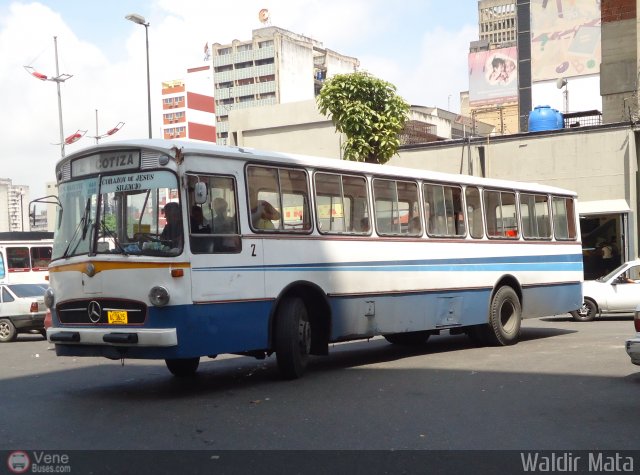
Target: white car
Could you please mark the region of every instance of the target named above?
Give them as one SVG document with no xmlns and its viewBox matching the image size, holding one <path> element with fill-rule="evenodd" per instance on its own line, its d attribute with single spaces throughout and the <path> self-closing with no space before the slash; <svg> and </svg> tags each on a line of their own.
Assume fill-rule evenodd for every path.
<svg viewBox="0 0 640 475">
<path fill-rule="evenodd" d="M 640 259 L 626 262 L 608 274 L 595 280 L 591 280 L 583 282 L 583 304 L 580 309 L 570 312 L 576 321 L 590 321 L 603 314 L 633 314 L 640 303 Z"/>
<path fill-rule="evenodd" d="M 626 341 L 626 350 L 631 359 L 631 362 L 636 365 L 640 365 L 640 305 L 635 309 L 634 319 L 634 323 L 635 329 L 637 333 L 635 338 Z"/>
<path fill-rule="evenodd" d="M 0 287 L 0 343 L 9 342 L 15 340 L 18 332 L 24 332 L 37 331 L 46 337 L 44 325 L 44 320 L 46 312 L 46 307 L 44 303 L 44 294 L 49 284 L 2 284 Z"/>
</svg>

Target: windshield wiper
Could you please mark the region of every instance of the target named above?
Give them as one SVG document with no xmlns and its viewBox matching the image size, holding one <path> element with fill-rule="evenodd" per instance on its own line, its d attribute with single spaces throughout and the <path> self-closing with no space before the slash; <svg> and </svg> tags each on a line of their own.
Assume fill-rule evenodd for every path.
<svg viewBox="0 0 640 475">
<path fill-rule="evenodd" d="M 125 255 L 129 255 L 120 243 L 119 239 L 116 233 L 109 229 L 106 225 L 105 221 L 104 220 L 100 222 L 103 234 L 113 239 L 115 245 L 117 250 L 121 253 Z"/>
<path fill-rule="evenodd" d="M 85 210 L 63 254 L 62 257 L 67 257 L 71 254 L 75 253 L 76 250 L 79 245 L 86 237 L 90 222 L 89 218 L 91 199 L 89 196 L 86 203 Z M 79 230 L 82 230 L 81 239 L 77 241 L 77 242 L 70 252 L 71 245 L 75 242 L 76 238 L 79 234 Z"/>
</svg>

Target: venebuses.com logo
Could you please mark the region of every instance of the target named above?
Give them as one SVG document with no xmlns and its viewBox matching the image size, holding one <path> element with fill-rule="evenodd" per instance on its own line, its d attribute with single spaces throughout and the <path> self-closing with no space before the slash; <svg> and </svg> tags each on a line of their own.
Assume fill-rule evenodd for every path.
<svg viewBox="0 0 640 475">
<path fill-rule="evenodd" d="M 28 472 L 33 473 L 71 473 L 70 457 L 68 454 L 50 453 L 43 451 L 36 451 L 28 453 L 24 451 L 12 451 L 7 458 L 7 465 L 11 473 L 18 474 L 23 474 Z"/>
<path fill-rule="evenodd" d="M 27 472 L 31 464 L 29 457 L 27 453 L 23 451 L 14 451 L 9 454 L 7 461 L 7 465 L 9 469 L 12 473 L 21 474 Z"/>
</svg>

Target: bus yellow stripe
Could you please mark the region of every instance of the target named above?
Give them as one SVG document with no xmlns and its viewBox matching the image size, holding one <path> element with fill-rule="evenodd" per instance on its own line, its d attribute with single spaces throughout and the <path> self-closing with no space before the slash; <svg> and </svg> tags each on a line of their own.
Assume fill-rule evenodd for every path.
<svg viewBox="0 0 640 475">
<path fill-rule="evenodd" d="M 66 272 L 73 271 L 88 274 L 88 267 L 92 263 L 96 274 L 103 271 L 112 270 L 152 269 L 159 269 L 163 268 L 170 269 L 175 269 L 180 268 L 187 269 L 191 267 L 190 262 L 123 262 L 101 261 L 89 261 L 89 262 L 61 265 L 49 268 L 49 273 L 58 272 Z"/>
</svg>

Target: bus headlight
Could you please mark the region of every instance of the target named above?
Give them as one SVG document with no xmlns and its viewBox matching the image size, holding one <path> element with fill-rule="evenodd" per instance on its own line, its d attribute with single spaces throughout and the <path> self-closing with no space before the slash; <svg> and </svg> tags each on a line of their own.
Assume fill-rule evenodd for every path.
<svg viewBox="0 0 640 475">
<path fill-rule="evenodd" d="M 47 308 L 52 309 L 54 305 L 55 301 L 55 298 L 53 289 L 49 287 L 45 292 L 44 295 L 44 302 Z"/>
<path fill-rule="evenodd" d="M 154 286 L 150 291 L 148 296 L 150 301 L 154 306 L 158 306 L 160 307 L 165 305 L 169 302 L 170 298 L 169 294 L 166 288 L 159 286 Z"/>
</svg>

